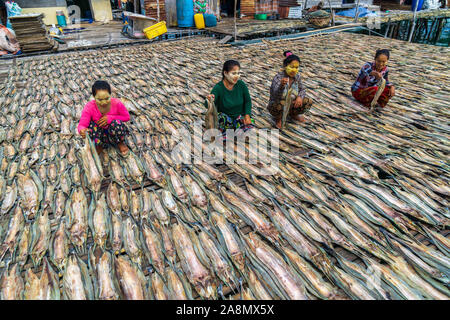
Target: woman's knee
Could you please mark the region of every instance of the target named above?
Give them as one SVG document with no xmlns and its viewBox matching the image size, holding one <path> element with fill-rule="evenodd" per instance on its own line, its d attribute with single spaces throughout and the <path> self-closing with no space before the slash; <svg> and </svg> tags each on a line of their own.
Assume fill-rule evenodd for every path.
<svg viewBox="0 0 450 320">
<path fill-rule="evenodd" d="M 94 121 L 90 121 L 90 123 L 88 127 L 89 129 L 93 130 L 94 128 L 98 128 L 98 126 Z"/>
<path fill-rule="evenodd" d="M 112 120 L 109 126 L 112 127 L 116 127 L 124 125 L 122 124 L 124 123 L 119 120 Z"/>
<path fill-rule="evenodd" d="M 109 134 L 114 135 L 126 135 L 128 131 L 126 126 L 123 122 L 116 120 L 114 120 L 110 123 L 109 128 Z"/>
</svg>

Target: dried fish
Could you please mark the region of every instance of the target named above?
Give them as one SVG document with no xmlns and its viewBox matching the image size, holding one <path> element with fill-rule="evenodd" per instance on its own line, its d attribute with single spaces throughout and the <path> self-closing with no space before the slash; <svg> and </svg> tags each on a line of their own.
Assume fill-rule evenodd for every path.
<svg viewBox="0 0 450 320">
<path fill-rule="evenodd" d="M 21 276 L 18 264 L 12 264 L 3 270 L 3 273 L 0 279 L 0 300 L 20 300 L 23 298 L 24 286 L 24 282 Z"/>
<path fill-rule="evenodd" d="M 36 268 L 49 248 L 50 242 L 51 233 L 49 216 L 48 209 L 44 209 L 36 218 L 33 224 L 32 231 L 30 247 L 30 256 L 33 263 Z"/>
<path fill-rule="evenodd" d="M 48 262 L 46 258 L 44 258 L 42 271 L 40 275 L 34 272 L 31 268 L 26 271 L 25 277 L 24 296 L 24 300 L 60 300 L 60 292 L 58 275 L 54 272 L 52 268 Z"/>
<path fill-rule="evenodd" d="M 93 286 L 91 277 L 86 264 L 77 256 L 72 254 L 68 258 L 63 277 L 63 296 L 64 300 L 91 300 L 95 299 Z"/>
<path fill-rule="evenodd" d="M 114 259 L 114 264 L 119 284 L 125 300 L 147 300 L 148 296 L 147 287 L 144 275 L 137 265 L 132 262 L 126 255 L 120 255 Z"/>
<path fill-rule="evenodd" d="M 66 210 L 67 228 L 69 235 L 70 241 L 75 247 L 79 253 L 86 253 L 86 243 L 88 235 L 88 206 L 86 197 L 84 192 L 82 188 L 78 187 L 73 191 L 66 204 Z"/>
<path fill-rule="evenodd" d="M 101 300 L 119 300 L 121 296 L 119 285 L 117 280 L 113 263 L 114 262 L 113 257 L 109 252 L 101 250 L 100 247 L 93 248 L 89 251 L 89 268 L 95 271 L 96 277 L 94 277 L 94 282 L 95 298 Z"/>
</svg>

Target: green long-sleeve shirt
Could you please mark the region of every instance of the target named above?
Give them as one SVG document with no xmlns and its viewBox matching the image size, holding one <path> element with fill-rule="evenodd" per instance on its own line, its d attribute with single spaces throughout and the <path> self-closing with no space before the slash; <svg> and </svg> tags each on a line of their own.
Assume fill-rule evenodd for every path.
<svg viewBox="0 0 450 320">
<path fill-rule="evenodd" d="M 218 112 L 222 112 L 234 119 L 241 115 L 243 116 L 247 114 L 251 116 L 251 98 L 247 87 L 244 81 L 238 80 L 232 90 L 228 90 L 223 83 L 223 81 L 221 81 L 215 85 L 211 92 L 215 97 L 215 104 Z M 205 101 L 205 107 L 207 104 Z"/>
</svg>

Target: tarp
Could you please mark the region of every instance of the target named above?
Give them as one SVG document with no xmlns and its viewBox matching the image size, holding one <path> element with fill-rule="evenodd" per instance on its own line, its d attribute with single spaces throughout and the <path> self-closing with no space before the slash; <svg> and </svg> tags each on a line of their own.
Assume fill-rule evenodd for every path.
<svg viewBox="0 0 450 320">
<path fill-rule="evenodd" d="M 22 13 L 22 9 L 20 7 L 16 2 L 12 1 L 6 1 L 5 6 L 6 6 L 7 14 L 8 17 L 6 27 L 10 29 L 12 29 L 12 26 L 9 20 L 9 17 L 20 15 Z"/>
<path fill-rule="evenodd" d="M 359 7 L 358 12 L 358 17 L 362 17 L 377 16 L 377 13 L 374 11 L 370 11 L 366 8 L 364 7 Z M 351 18 L 355 17 L 356 13 L 356 8 L 351 8 L 353 9 L 350 9 L 338 12 L 335 14 L 338 16 L 353 17 Z"/>
</svg>

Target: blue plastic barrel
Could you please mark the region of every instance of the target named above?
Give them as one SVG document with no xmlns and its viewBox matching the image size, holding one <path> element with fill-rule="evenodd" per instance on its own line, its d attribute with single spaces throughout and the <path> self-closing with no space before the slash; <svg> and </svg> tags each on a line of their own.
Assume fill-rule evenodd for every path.
<svg viewBox="0 0 450 320">
<path fill-rule="evenodd" d="M 194 14 L 193 1 L 191 0 L 178 0 L 176 1 L 177 11 L 177 17 L 178 27 L 193 27 L 195 26 L 194 19 Z"/>
<path fill-rule="evenodd" d="M 204 14 L 205 26 L 208 27 L 213 27 L 217 25 L 217 18 L 212 14 Z"/>
<path fill-rule="evenodd" d="M 417 1 L 418 1 L 417 10 L 418 11 L 420 11 L 422 8 L 424 0 L 417 0 L 412 0 L 411 9 L 414 12 L 416 4 Z"/>
</svg>

